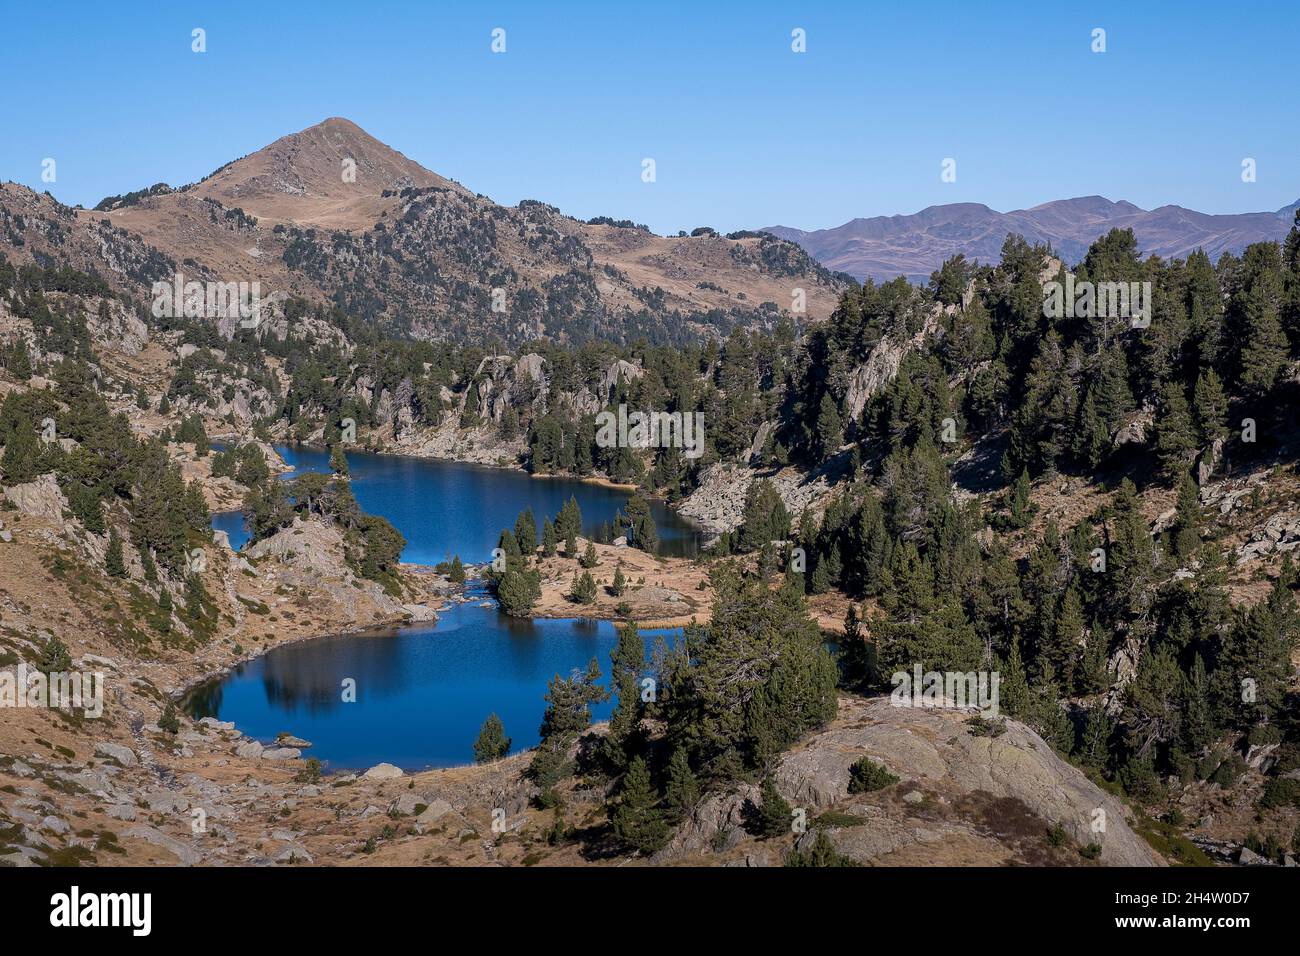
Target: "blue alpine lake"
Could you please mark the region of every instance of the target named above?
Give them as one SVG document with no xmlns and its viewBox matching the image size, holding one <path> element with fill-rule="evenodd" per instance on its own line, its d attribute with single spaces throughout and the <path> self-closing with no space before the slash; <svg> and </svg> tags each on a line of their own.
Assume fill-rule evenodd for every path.
<svg viewBox="0 0 1300 956">
<path fill-rule="evenodd" d="M 473 760 L 472 744 L 484 719 L 494 711 L 503 721 L 514 752 L 537 744 L 547 682 L 553 675 L 567 676 L 596 657 L 606 678 L 617 633 L 611 622 L 576 619 L 519 620 L 503 615 L 485 589 L 471 581 L 467 601 L 447 606 L 436 622 L 312 639 L 273 649 L 194 691 L 187 700 L 190 714 L 234 721 L 241 731 L 268 744 L 283 731 L 313 742 L 304 755 L 319 758 L 328 770 L 362 769 L 386 761 L 408 770 L 464 764 Z M 466 563 L 487 561 L 502 529 L 513 526 L 519 511 L 530 506 L 538 523 L 555 515 L 571 495 L 578 500 L 588 532 L 626 506 L 627 491 L 569 479 L 534 479 L 522 473 L 448 462 L 365 454 L 348 454 L 354 492 L 363 510 L 387 517 L 409 540 L 403 560 L 430 565 L 458 553 Z M 658 502 L 652 503 L 664 554 L 695 554 L 702 539 L 700 531 Z M 280 446 L 276 449 L 296 471 L 328 471 L 328 453 Z M 241 513 L 214 515 L 213 528 L 227 531 L 235 548 L 248 539 Z M 355 681 L 355 702 L 344 702 L 343 686 L 347 679 Z M 677 632 L 641 631 L 649 649 L 656 638 Z M 611 704 L 593 706 L 593 719 L 607 718 Z"/>
<path fill-rule="evenodd" d="M 385 517 L 408 538 L 403 561 L 431 565 L 458 554 L 466 564 L 489 561 L 502 529 L 513 528 L 520 511 L 531 506 L 539 531 L 544 518 L 554 518 L 571 495 L 577 500 L 584 519 L 584 533 L 590 535 L 627 505 L 629 491 L 568 478 L 534 478 L 524 472 L 440 460 L 351 452 L 347 454 L 354 493 L 362 510 Z M 701 530 L 657 500 L 650 501 L 660 540 L 659 553 L 672 556 L 695 556 L 703 539 Z M 276 445 L 276 450 L 295 473 L 307 471 L 330 473 L 327 451 Z M 232 547 L 239 551 L 249 538 L 241 512 L 214 513 L 213 528 L 228 533 Z"/>
</svg>

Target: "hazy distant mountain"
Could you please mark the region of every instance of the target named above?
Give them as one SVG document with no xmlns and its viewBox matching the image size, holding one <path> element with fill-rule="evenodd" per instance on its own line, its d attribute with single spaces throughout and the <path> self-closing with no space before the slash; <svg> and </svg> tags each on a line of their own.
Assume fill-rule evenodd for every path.
<svg viewBox="0 0 1300 956">
<path fill-rule="evenodd" d="M 65 262 L 140 294 L 178 270 L 194 280 L 259 281 L 263 295 L 284 294 L 337 305 L 353 316 L 428 338 L 520 342 L 545 336 L 562 341 L 598 337 L 619 341 L 666 341 L 707 331 L 725 334 L 732 325 L 769 324 L 791 307 L 794 288 L 805 290 L 808 317 L 829 316 L 847 283 L 811 259 L 798 245 L 764 234 L 658 236 L 630 222 L 604 218 L 586 223 L 542 202 L 527 200 L 505 207 L 423 167 L 342 118 L 331 118 L 224 165 L 196 184 L 175 188 L 162 183 L 101 201 L 94 210 L 74 210 L 18 184 L 0 184 L 0 251 L 12 261 Z"/>
<path fill-rule="evenodd" d="M 854 219 L 836 228 L 806 231 L 784 226 L 767 227 L 764 231 L 795 241 L 826 267 L 858 278 L 891 279 L 901 275 L 922 282 L 946 259 L 958 253 L 987 264 L 997 262 L 1006 234 L 1015 232 L 1034 242 L 1048 242 L 1070 264 L 1081 260 L 1091 242 L 1113 228 L 1133 228 L 1142 253 L 1181 258 L 1200 247 L 1215 260 L 1226 250 L 1237 254 L 1252 242 L 1284 239 L 1300 202 L 1274 212 L 1222 215 L 1209 215 L 1170 204 L 1148 212 L 1126 201 L 1113 202 L 1098 195 L 1051 202 L 1028 209 L 1001 213 L 975 202 L 931 206 L 915 214 Z"/>
</svg>

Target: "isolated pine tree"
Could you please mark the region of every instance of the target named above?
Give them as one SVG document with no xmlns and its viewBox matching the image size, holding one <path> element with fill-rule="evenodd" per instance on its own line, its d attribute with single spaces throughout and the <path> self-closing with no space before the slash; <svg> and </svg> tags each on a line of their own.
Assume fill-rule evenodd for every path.
<svg viewBox="0 0 1300 956">
<path fill-rule="evenodd" d="M 596 595 L 596 585 L 589 571 L 584 571 L 580 577 L 575 574 L 569 595 L 570 600 L 576 603 L 585 605 L 594 603 Z"/>
<path fill-rule="evenodd" d="M 626 592 L 626 579 L 623 573 L 622 561 L 620 561 L 616 567 L 612 582 L 609 588 L 610 594 L 616 597 L 620 597 Z"/>
<path fill-rule="evenodd" d="M 598 563 L 598 555 L 593 543 L 589 540 L 583 555 L 580 559 L 581 566 L 588 569 L 595 568 Z"/>
<path fill-rule="evenodd" d="M 174 735 L 178 734 L 180 729 L 180 722 L 176 707 L 174 702 L 169 700 L 166 705 L 163 712 L 158 721 L 158 727 L 165 732 Z"/>
<path fill-rule="evenodd" d="M 759 836 L 771 838 L 791 832 L 792 812 L 790 805 L 779 793 L 772 778 L 768 777 L 762 783 L 760 801 L 755 818 L 755 825 Z"/>
<path fill-rule="evenodd" d="M 540 598 L 540 582 L 535 571 L 524 571 L 510 568 L 504 574 L 497 585 L 497 597 L 503 611 L 508 615 L 518 617 L 525 617 Z"/>
<path fill-rule="evenodd" d="M 493 712 L 484 722 L 473 746 L 476 763 L 482 764 L 492 762 L 502 758 L 508 754 L 511 744 L 511 739 L 505 736 L 504 727 L 500 718 Z"/>
<path fill-rule="evenodd" d="M 122 542 L 116 530 L 112 529 L 109 536 L 109 541 L 105 557 L 105 569 L 110 576 L 116 578 L 126 577 L 126 568 Z"/>
<path fill-rule="evenodd" d="M 806 851 L 792 850 L 786 857 L 784 866 L 791 867 L 827 868 L 856 867 L 858 864 L 848 857 L 836 851 L 825 829 L 818 829 L 812 847 Z"/>
</svg>

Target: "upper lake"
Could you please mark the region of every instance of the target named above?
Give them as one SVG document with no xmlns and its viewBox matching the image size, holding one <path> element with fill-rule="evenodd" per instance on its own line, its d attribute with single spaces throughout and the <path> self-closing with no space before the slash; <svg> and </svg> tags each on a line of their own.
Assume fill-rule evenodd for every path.
<svg viewBox="0 0 1300 956">
<path fill-rule="evenodd" d="M 489 561 L 502 529 L 513 528 L 519 512 L 531 506 L 538 528 L 547 516 L 553 519 L 570 496 L 576 498 L 584 518 L 584 533 L 590 535 L 626 506 L 629 491 L 568 478 L 534 478 L 520 471 L 429 459 L 351 452 L 347 455 L 354 494 L 363 510 L 386 517 L 408 540 L 402 559 L 410 563 L 434 564 L 458 554 L 467 564 Z M 660 539 L 659 553 L 674 556 L 695 556 L 704 537 L 700 529 L 655 499 L 650 502 Z M 276 445 L 276 450 L 295 471 L 330 472 L 327 451 Z M 214 514 L 212 527 L 229 533 L 232 546 L 238 550 L 249 538 L 240 512 Z"/>
</svg>

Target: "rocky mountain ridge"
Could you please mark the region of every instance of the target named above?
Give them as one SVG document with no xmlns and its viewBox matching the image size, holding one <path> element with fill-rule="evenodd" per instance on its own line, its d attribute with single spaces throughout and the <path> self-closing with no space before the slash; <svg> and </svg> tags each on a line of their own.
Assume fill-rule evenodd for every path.
<svg viewBox="0 0 1300 956">
<path fill-rule="evenodd" d="M 914 214 L 855 218 L 839 226 L 808 231 L 779 225 L 762 230 L 795 242 L 826 267 L 865 280 L 885 281 L 901 275 L 924 284 L 943 261 L 959 253 L 982 263 L 995 263 L 1007 234 L 1019 234 L 1030 242 L 1047 243 L 1068 263 L 1078 262 L 1092 242 L 1113 228 L 1132 228 L 1143 254 L 1182 259 L 1200 247 L 1215 261 L 1225 252 L 1240 254 L 1251 242 L 1283 241 L 1294 219 L 1296 203 L 1273 212 L 1212 215 L 1170 204 L 1148 211 L 1126 201 L 1113 202 L 1099 195 L 1049 202 L 1030 208 L 1002 213 L 980 203 L 956 203 L 928 207 Z"/>
</svg>

